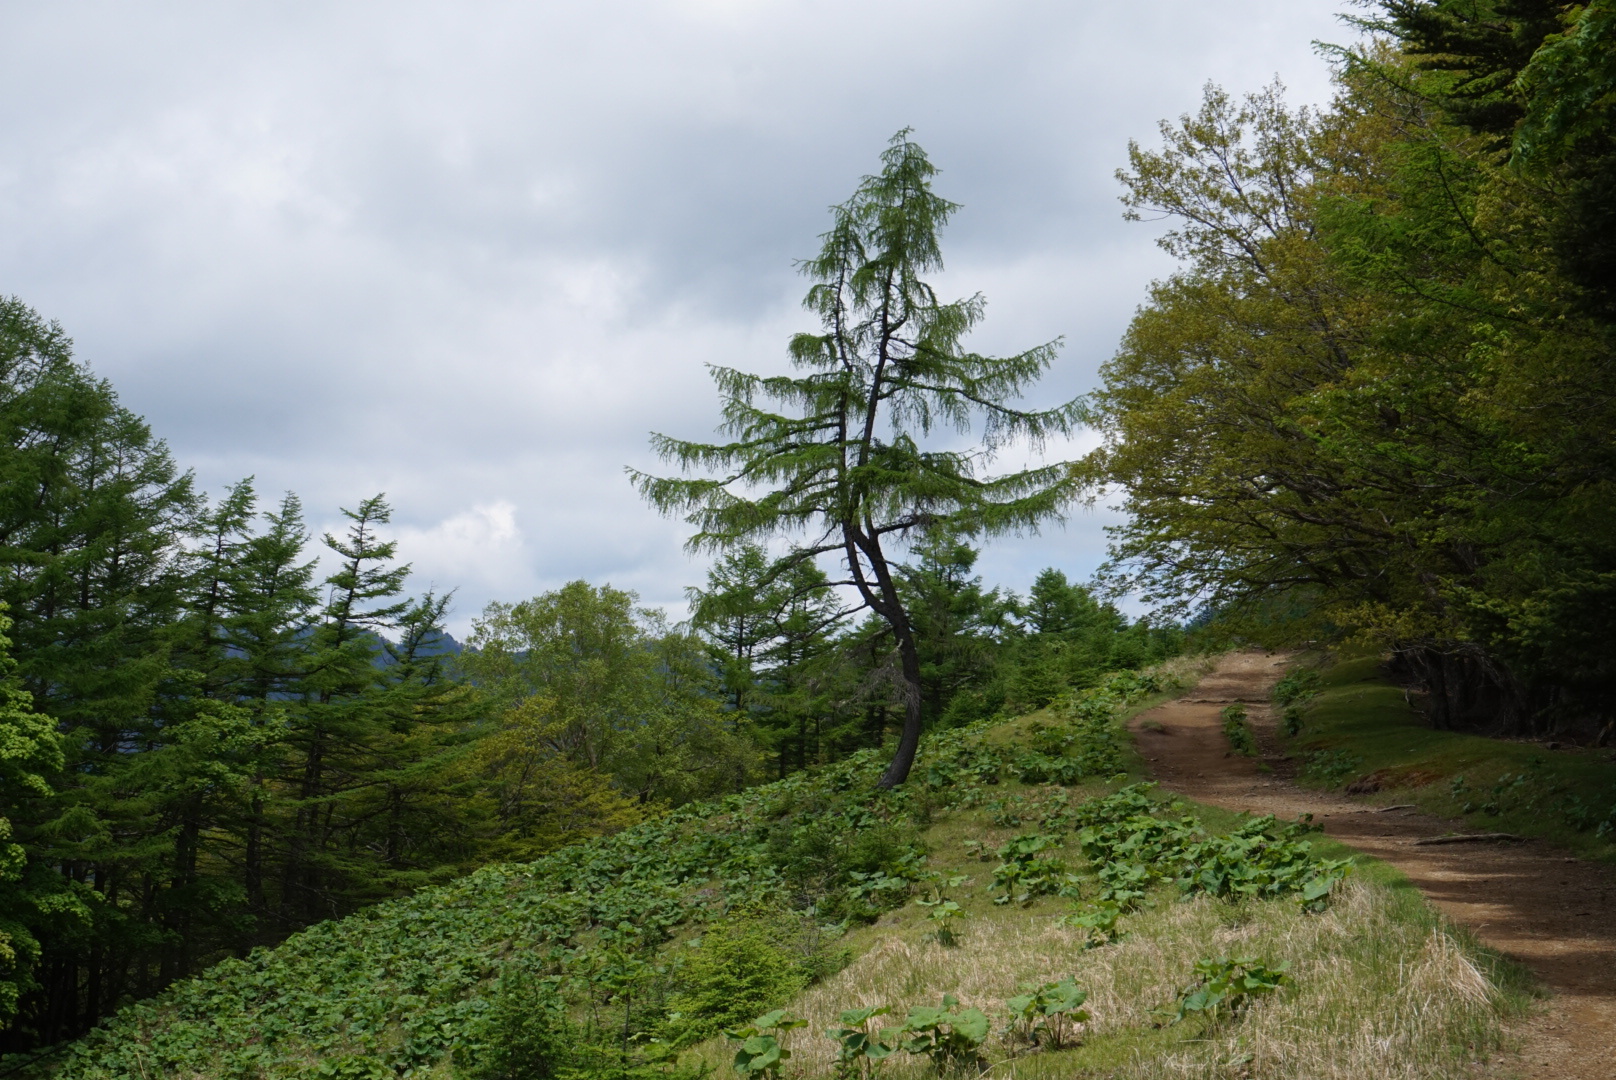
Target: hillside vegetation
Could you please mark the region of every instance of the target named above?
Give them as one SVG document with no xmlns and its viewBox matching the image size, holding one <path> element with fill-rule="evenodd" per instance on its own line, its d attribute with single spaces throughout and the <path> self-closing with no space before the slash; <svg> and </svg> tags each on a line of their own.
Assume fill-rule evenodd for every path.
<svg viewBox="0 0 1616 1080">
<path fill-rule="evenodd" d="M 1234 818 L 1165 801 L 1132 778 L 1121 716 L 1176 685 L 1169 672 L 1116 676 L 1028 718 L 934 734 L 923 745 L 913 782 L 894 792 L 874 787 L 885 762 L 874 752 L 558 851 L 529 864 L 498 866 L 309 930 L 138 1003 L 31 1068 L 30 1075 L 89 1080 L 143 1077 L 493 1077 L 690 1075 L 735 1067 L 728 1031 L 784 1005 L 781 1031 L 754 1032 L 752 1046 L 783 1040 L 785 1075 L 860 1075 L 877 1067 L 876 1055 L 846 1056 L 825 1033 L 847 1010 L 892 1008 L 862 1021 L 876 1046 L 898 1047 L 881 1065 L 896 1076 L 1004 1062 L 1013 1075 L 1190 1075 L 1248 1062 L 1266 1076 L 1429 1076 L 1498 1044 L 1500 1017 L 1520 1001 L 1504 971 L 1435 919 L 1417 896 L 1372 867 L 1356 869 L 1303 827 Z M 1219 983 L 1220 959 L 1243 963 L 1253 993 Z"/>
<path fill-rule="evenodd" d="M 1051 566 L 1021 596 L 974 573 L 978 549 L 940 524 L 910 538 L 888 577 L 909 642 L 900 650 L 889 625 L 851 604 L 814 560 L 775 559 L 757 544 L 739 544 L 714 561 L 680 625 L 611 584 L 576 580 L 528 599 L 490 601 L 456 650 L 445 633 L 449 593 L 410 594 L 410 565 L 399 558 L 389 502 L 378 494 L 344 512 L 345 528 L 316 538 L 295 495 L 265 505 L 248 478 L 207 499 L 157 436 L 71 348 L 65 333 L 18 299 L 0 297 L 0 809 L 0 1053 L 31 1051 L 81 1035 L 123 1004 L 312 926 L 497 863 L 522 862 L 682 807 L 885 745 L 914 725 L 949 727 L 1041 707 L 1066 689 L 1179 652 L 1181 627 L 1125 619 L 1115 606 Z"/>
</svg>

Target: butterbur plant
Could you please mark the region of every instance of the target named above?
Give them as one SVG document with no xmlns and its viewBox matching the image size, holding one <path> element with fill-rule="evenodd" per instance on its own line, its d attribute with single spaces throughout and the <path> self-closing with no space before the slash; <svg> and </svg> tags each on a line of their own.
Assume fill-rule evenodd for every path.
<svg viewBox="0 0 1616 1080">
<path fill-rule="evenodd" d="M 1361 759 L 1347 752 L 1336 750 L 1312 752 L 1305 761 L 1301 773 L 1302 779 L 1320 782 L 1332 787 L 1341 785 L 1363 764 Z"/>
<path fill-rule="evenodd" d="M 1178 1023 L 1193 1015 L 1204 1017 L 1209 1031 L 1238 1018 L 1254 1000 L 1271 994 L 1292 981 L 1287 972 L 1288 963 L 1271 966 L 1258 958 L 1246 957 L 1232 959 L 1220 957 L 1198 961 L 1194 967 L 1195 980 L 1180 993 L 1174 1005 L 1163 1010 L 1169 1023 Z"/>
<path fill-rule="evenodd" d="M 955 947 L 959 941 L 957 926 L 958 922 L 966 917 L 966 913 L 956 901 L 950 899 L 936 900 L 922 900 L 917 903 L 932 908 L 927 919 L 935 926 L 934 935 L 937 942 L 946 947 Z"/>
<path fill-rule="evenodd" d="M 1150 868 L 1143 863 L 1118 861 L 1104 864 L 1097 871 L 1101 884 L 1101 900 L 1125 912 L 1134 910 L 1145 900 L 1152 876 Z"/>
<path fill-rule="evenodd" d="M 934 872 L 928 876 L 932 886 L 932 896 L 918 898 L 916 903 L 930 909 L 927 920 L 933 925 L 935 941 L 946 947 L 952 947 L 958 944 L 958 923 L 966 917 L 966 913 L 957 902 L 948 897 L 943 890 L 957 888 L 971 879 L 966 875 L 955 875 L 945 876 Z"/>
<path fill-rule="evenodd" d="M 791 1055 L 781 1042 L 786 1031 L 806 1026 L 806 1020 L 790 1016 L 785 1010 L 775 1010 L 753 1020 L 751 1024 L 725 1032 L 729 1039 L 740 1043 L 733 1062 L 735 1070 L 744 1076 L 778 1080 L 781 1068 Z"/>
<path fill-rule="evenodd" d="M 958 1000 L 952 995 L 944 995 L 940 1007 L 919 1007 L 911 1010 L 901 1031 L 903 1038 L 902 1047 L 907 1053 L 927 1056 L 939 1073 L 974 1071 L 981 1066 L 980 1048 L 989 1034 L 990 1022 L 987 1016 L 977 1008 L 960 1009 Z"/>
<path fill-rule="evenodd" d="M 868 1080 L 875 1076 L 884 1060 L 897 1050 L 898 1028 L 873 1028 L 872 1021 L 877 1017 L 886 1015 L 891 1011 L 883 1006 L 843 1011 L 839 1016 L 840 1025 L 826 1029 L 826 1035 L 838 1043 L 835 1077 L 839 1080 Z"/>
<path fill-rule="evenodd" d="M 1123 936 L 1116 927 L 1123 910 L 1115 903 L 1102 902 L 1089 909 L 1076 911 L 1060 918 L 1063 925 L 1087 931 L 1083 946 L 1086 950 L 1114 943 Z"/>
<path fill-rule="evenodd" d="M 1006 1006 L 1011 1015 L 1011 1024 L 1006 1034 L 1018 1035 L 1036 1045 L 1050 1049 L 1059 1049 L 1074 1036 L 1078 1025 L 1089 1019 L 1089 1013 L 1081 1008 L 1086 999 L 1086 992 L 1078 987 L 1074 979 L 1069 978 L 1063 981 L 1047 983 L 1027 993 L 1008 999 Z"/>
<path fill-rule="evenodd" d="M 1012 902 L 1025 905 L 1037 897 L 1057 893 L 1066 880 L 1066 865 L 1054 857 L 1040 857 L 1040 853 L 1060 843 L 1055 837 L 1034 833 L 1015 837 L 999 849 L 998 855 L 1004 861 L 994 869 L 992 888 L 1000 893 L 993 902 L 1000 905 Z"/>
</svg>

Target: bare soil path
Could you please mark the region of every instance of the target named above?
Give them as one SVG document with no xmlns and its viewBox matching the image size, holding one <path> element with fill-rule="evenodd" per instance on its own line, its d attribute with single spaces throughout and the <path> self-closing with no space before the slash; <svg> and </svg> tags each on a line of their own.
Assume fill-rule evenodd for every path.
<svg viewBox="0 0 1616 1080">
<path fill-rule="evenodd" d="M 1616 1077 L 1616 868 L 1574 859 L 1544 843 L 1471 843 L 1416 847 L 1415 840 L 1468 830 L 1461 824 L 1402 809 L 1388 812 L 1340 796 L 1306 790 L 1259 768 L 1259 760 L 1231 754 L 1222 730 L 1221 709 L 1232 702 L 1244 702 L 1259 742 L 1271 747 L 1278 743 L 1269 693 L 1283 671 L 1286 657 L 1256 652 L 1229 654 L 1184 697 L 1142 714 L 1132 721 L 1138 747 L 1163 787 L 1196 800 L 1234 810 L 1291 817 L 1310 812 L 1328 835 L 1398 867 L 1448 917 L 1471 928 L 1486 944 L 1527 964 L 1553 994 L 1544 1013 L 1523 1025 L 1520 1059 L 1500 1063 L 1505 1072 L 1537 1080 L 1611 1080 Z"/>
</svg>

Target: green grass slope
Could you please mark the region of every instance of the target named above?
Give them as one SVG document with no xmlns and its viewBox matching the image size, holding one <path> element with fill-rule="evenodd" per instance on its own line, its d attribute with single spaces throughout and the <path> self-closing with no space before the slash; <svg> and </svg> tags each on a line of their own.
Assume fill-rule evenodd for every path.
<svg viewBox="0 0 1616 1080">
<path fill-rule="evenodd" d="M 1524 1001 L 1518 975 L 1439 922 L 1411 889 L 1372 864 L 1341 880 L 1343 853 L 1315 836 L 1166 801 L 1132 782 L 1123 716 L 1160 698 L 1161 682 L 1125 675 L 1052 711 L 997 726 L 982 725 L 929 737 L 910 783 L 894 793 L 873 790 L 884 761 L 872 753 L 565 850 L 530 865 L 496 867 L 309 931 L 128 1007 L 93 1033 L 26 1068 L 24 1075 L 74 1080 L 205 1078 L 557 1077 L 596 1080 L 734 1073 L 725 1028 L 782 1005 L 810 1022 L 792 1033 L 784 1076 L 832 1076 L 835 1044 L 823 1034 L 846 1009 L 888 1007 L 880 1023 L 901 1024 L 949 993 L 986 1018 L 974 1063 L 1014 1077 L 1174 1075 L 1447 1076 L 1500 1043 L 1501 1020 Z M 1290 985 L 1241 1014 L 1162 1025 L 1199 961 L 1223 955 L 1288 965 Z M 1012 1020 L 1010 1001 L 1025 988 L 1073 977 L 1088 994 L 1089 1020 L 1057 1045 Z M 927 1055 L 898 1051 L 884 1065 L 893 1078 L 935 1074 Z M 959 908 L 951 938 L 933 917 L 945 900 Z M 1117 911 L 1113 934 L 1072 920 Z"/>
<path fill-rule="evenodd" d="M 1498 739 L 1431 728 L 1384 673 L 1379 658 L 1362 657 L 1329 664 L 1324 656 L 1304 657 L 1294 670 L 1315 673 L 1299 685 L 1316 690 L 1293 704 L 1301 728 L 1286 748 L 1300 762 L 1300 783 L 1368 795 L 1382 803 L 1407 802 L 1439 816 L 1462 819 L 1470 830 L 1508 832 L 1546 838 L 1591 858 L 1616 862 L 1616 751 L 1571 747 L 1548 748 L 1547 743 Z"/>
</svg>

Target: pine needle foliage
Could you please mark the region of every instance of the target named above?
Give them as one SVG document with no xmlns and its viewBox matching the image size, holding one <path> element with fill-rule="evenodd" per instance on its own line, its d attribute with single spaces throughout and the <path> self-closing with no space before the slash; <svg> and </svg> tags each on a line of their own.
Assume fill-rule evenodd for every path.
<svg viewBox="0 0 1616 1080">
<path fill-rule="evenodd" d="M 1041 411 L 1013 406 L 1050 366 L 1061 343 L 1057 340 L 1002 358 L 965 349 L 963 340 L 985 315 L 982 295 L 944 303 L 923 276 L 943 268 L 939 234 L 959 206 L 932 191 L 936 168 L 905 128 L 889 141 L 879 174 L 865 176 L 850 199 L 834 208 L 820 253 L 799 266 L 812 283 L 803 305 L 820 319 L 820 331 L 795 334 L 788 349 L 796 374 L 764 376 L 719 366 L 710 368 L 724 406 L 721 432 L 734 441 L 707 444 L 654 434 L 653 448 L 687 475 L 668 479 L 630 470 L 643 495 L 663 513 L 683 515 L 697 529 L 688 542 L 693 550 L 722 550 L 781 536 L 794 538 L 785 566 L 838 554 L 849 576 L 843 581 L 891 630 L 899 651 L 906 700 L 904 730 L 882 786 L 901 784 L 910 769 L 921 728 L 920 667 L 911 621 L 894 571 L 894 549 L 913 536 L 938 532 L 990 535 L 1030 530 L 1060 513 L 1074 492 L 1069 467 L 1057 463 L 990 476 L 984 470 L 996 451 L 1012 440 L 1028 440 L 1036 449 L 1049 437 L 1069 433 L 1079 420 L 1076 402 Z M 981 440 L 969 449 L 939 449 L 926 443 L 935 430 L 966 432 L 980 424 Z"/>
</svg>

